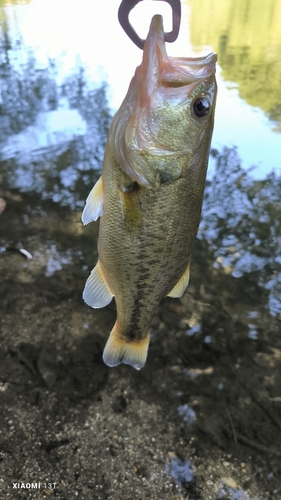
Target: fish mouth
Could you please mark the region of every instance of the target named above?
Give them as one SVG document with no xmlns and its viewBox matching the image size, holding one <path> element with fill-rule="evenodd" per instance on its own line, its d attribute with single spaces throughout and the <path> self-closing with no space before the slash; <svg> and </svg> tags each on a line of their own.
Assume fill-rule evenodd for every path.
<svg viewBox="0 0 281 500">
<path fill-rule="evenodd" d="M 161 15 L 155 15 L 152 19 L 149 32 L 146 40 L 144 44 L 143 59 L 141 67 L 142 79 L 146 84 L 147 94 L 147 98 L 156 86 L 172 86 L 174 87 L 188 85 L 213 76 L 216 68 L 217 54 L 213 52 L 205 56 L 195 57 L 169 57 L 166 50 L 164 35 L 163 19 Z"/>
</svg>

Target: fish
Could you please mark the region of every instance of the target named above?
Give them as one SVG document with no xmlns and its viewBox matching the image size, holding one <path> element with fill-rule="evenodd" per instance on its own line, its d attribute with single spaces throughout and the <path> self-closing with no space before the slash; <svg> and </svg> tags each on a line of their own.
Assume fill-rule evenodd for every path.
<svg viewBox="0 0 281 500">
<path fill-rule="evenodd" d="M 123 363 L 140 370 L 145 364 L 148 352 L 151 320 L 163 298 L 167 296 L 177 298 L 183 295 L 188 285 L 190 260 L 200 220 L 209 153 L 213 127 L 217 87 L 215 77 L 217 54 L 211 53 L 202 57 L 169 57 L 166 51 L 162 16 L 154 15 L 144 45 L 142 63 L 137 67 L 124 100 L 112 120 L 105 149 L 101 176 L 88 196 L 82 215 L 82 223 L 87 224 L 100 218 L 98 245 L 98 261 L 86 282 L 83 294 L 84 302 L 94 308 L 106 307 L 115 296 L 117 318 L 103 351 L 103 360 L 110 368 Z"/>
</svg>

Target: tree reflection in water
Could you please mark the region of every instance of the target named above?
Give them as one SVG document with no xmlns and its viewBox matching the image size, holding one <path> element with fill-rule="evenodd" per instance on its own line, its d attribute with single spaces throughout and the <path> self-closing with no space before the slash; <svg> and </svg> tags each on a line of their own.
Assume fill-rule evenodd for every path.
<svg viewBox="0 0 281 500">
<path fill-rule="evenodd" d="M 8 36 L 2 38 L 2 59 L 0 69 L 2 98 L 0 109 L 1 183 L 5 189 L 17 188 L 21 191 L 40 193 L 43 199 L 47 198 L 81 211 L 88 193 L 99 175 L 111 117 L 107 100 L 107 87 L 105 83 L 98 88 L 89 83 L 82 66 L 60 84 L 56 80 L 58 62 L 50 61 L 47 68 L 38 68 L 34 57 L 30 51 L 26 63 L 18 69 L 12 62 Z M 268 295 L 268 307 L 273 315 L 281 314 L 281 200 L 281 179 L 273 172 L 261 181 L 254 180 L 243 168 L 235 148 L 224 148 L 220 151 L 212 150 L 211 154 L 216 164 L 212 180 L 207 182 L 199 236 L 206 253 L 205 258 L 212 261 L 215 269 L 221 269 L 238 279 L 245 275 Z"/>
<path fill-rule="evenodd" d="M 214 267 L 218 268 L 222 267 L 228 273 L 237 278 L 241 277 L 245 274 L 251 275 L 258 285 L 268 290 L 269 294 L 268 306 L 272 314 L 281 314 L 281 178 L 273 172 L 261 181 L 254 180 L 249 173 L 243 169 L 235 148 L 224 148 L 221 153 L 215 150 L 211 152 L 216 161 L 216 168 L 213 178 L 206 186 L 199 237 L 206 242 L 213 253 Z"/>
<path fill-rule="evenodd" d="M 110 121 L 110 115 L 106 97 L 107 87 L 105 83 L 95 89 L 87 82 L 82 68 L 64 80 L 61 86 L 55 80 L 56 64 L 50 61 L 49 68 L 37 69 L 35 60 L 31 55 L 26 65 L 18 71 L 7 61 L 1 68 L 2 103 L 0 109 L 1 182 L 5 188 L 16 188 L 28 192 L 34 191 L 42 193 L 43 198 L 50 198 L 75 208 L 82 207 L 89 190 L 97 178 L 96 171 L 100 169 Z"/>
</svg>

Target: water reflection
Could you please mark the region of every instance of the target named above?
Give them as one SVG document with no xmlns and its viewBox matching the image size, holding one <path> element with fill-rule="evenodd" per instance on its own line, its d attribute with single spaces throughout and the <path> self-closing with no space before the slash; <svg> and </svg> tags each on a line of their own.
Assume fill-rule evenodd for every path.
<svg viewBox="0 0 281 500">
<path fill-rule="evenodd" d="M 191 10 L 191 19 L 190 28 L 192 44 L 200 49 L 203 45 L 211 45 L 219 54 L 219 62 L 222 68 L 223 80 L 236 82 L 240 95 L 248 104 L 262 108 L 275 123 L 275 130 L 281 132 L 280 82 L 281 78 L 281 33 L 280 29 L 281 5 L 279 0 L 271 0 L 267 2 L 252 0 L 226 0 L 214 2 L 210 0 L 188 0 Z"/>
<path fill-rule="evenodd" d="M 272 314 L 281 314 L 281 182 L 281 178 L 272 172 L 264 181 L 254 181 L 250 175 L 243 170 L 240 160 L 235 149 L 224 148 L 222 152 L 212 150 L 212 155 L 216 161 L 216 166 L 213 180 L 207 183 L 203 208 L 203 217 L 199 237 L 204 239 L 213 253 L 214 268 L 220 269 L 238 279 L 247 274 L 262 287 L 268 291 L 268 306 Z"/>
<path fill-rule="evenodd" d="M 256 176 L 263 177 L 264 172 L 280 168 L 280 159 L 277 152 L 281 147 L 281 136 L 278 132 L 280 120 L 280 95 L 279 91 L 281 50 L 279 26 L 280 9 L 278 0 L 271 0 L 264 5 L 260 2 L 236 0 L 198 0 L 182 0 L 182 23 L 178 40 L 167 47 L 169 55 L 191 55 L 200 50 L 200 56 L 212 50 L 219 50 L 219 64 L 218 69 L 219 91 L 216 115 L 216 125 L 213 139 L 215 147 L 220 150 L 223 145 L 237 146 L 245 168 L 257 165 Z M 97 3 L 90 0 L 69 3 L 65 0 L 35 0 L 28 2 L 18 2 L 14 0 L 1 6 L 1 57 L 5 60 L 5 51 L 9 51 L 13 66 L 17 68 L 28 60 L 29 47 L 33 48 L 38 66 L 45 68 L 49 58 L 58 61 L 54 78 L 60 84 L 66 75 L 77 71 L 78 66 L 82 66 L 87 74 L 85 81 L 94 80 L 98 86 L 104 80 L 108 81 L 109 90 L 108 95 L 110 107 L 114 111 L 119 107 L 136 66 L 140 62 L 141 52 L 130 42 L 117 22 L 117 4 L 109 0 Z M 144 37 L 152 14 L 149 7 L 153 7 L 164 15 L 164 23 L 170 20 L 170 16 L 161 9 L 164 2 L 151 2 L 147 0 L 139 4 L 132 12 L 132 23 Z"/>
<path fill-rule="evenodd" d="M 37 265 L 41 265 L 46 267 L 45 274 L 46 278 L 52 276 L 55 272 L 63 270 L 63 266 L 71 265 L 73 261 L 73 251 L 69 249 L 64 252 L 59 252 L 54 243 L 50 243 L 50 247 L 41 251 L 34 251 L 34 258 L 37 259 L 38 263 Z"/>
<path fill-rule="evenodd" d="M 184 0 L 190 9 L 189 27 L 192 46 L 197 54 L 211 49 L 218 52 L 218 83 L 219 87 L 213 143 L 216 148 L 237 146 L 245 168 L 256 165 L 255 178 L 261 178 L 273 169 L 280 171 L 281 164 L 279 152 L 281 148 L 281 107 L 280 92 L 281 70 L 281 33 L 280 29 L 281 5 L 279 0 L 271 0 L 267 2 L 252 0 Z"/>
<path fill-rule="evenodd" d="M 17 71 L 10 62 L 7 51 L 7 57 L 0 70 L 5 77 L 3 85 L 4 90 L 1 111 L 1 182 L 5 189 L 16 188 L 22 191 L 41 193 L 42 198 L 48 198 L 76 209 L 81 209 L 101 167 L 110 118 L 106 95 L 106 85 L 93 89 L 85 79 L 83 69 L 68 77 L 59 85 L 54 81 L 55 63 L 51 62 L 44 70 L 37 69 L 32 54 L 22 72 Z M 199 238 L 207 242 L 210 255 L 215 269 L 220 269 L 238 279 L 249 274 L 268 295 L 268 307 L 273 315 L 281 314 L 281 178 L 272 172 L 264 181 L 256 181 L 242 168 L 240 159 L 235 148 L 225 148 L 220 151 L 213 149 L 211 155 L 215 165 L 213 179 L 207 183 Z M 189 335 L 196 333 L 197 323 L 188 330 Z M 248 335 L 253 338 L 256 334 L 253 328 Z"/>
<path fill-rule="evenodd" d="M 69 205 L 73 208 L 82 207 L 86 196 L 96 179 L 96 170 L 100 169 L 110 120 L 110 116 L 106 96 L 106 83 L 98 88 L 91 88 L 90 83 L 85 81 L 83 68 L 65 79 L 59 86 L 54 77 L 56 70 L 56 64 L 50 60 L 48 67 L 42 70 L 37 68 L 36 61 L 31 53 L 26 65 L 19 71 L 15 69 L 9 58 L 9 51 L 6 49 L 6 59 L 0 67 L 2 86 L 2 101 L 0 109 L 1 183 L 5 188 L 17 188 L 23 191 L 36 191 L 42 194 L 43 198 L 50 197 L 54 201 Z"/>
<path fill-rule="evenodd" d="M 1 173 L 0 181 L 4 189 L 16 188 L 22 191 L 40 193 L 43 199 L 48 198 L 76 209 L 81 209 L 89 191 L 99 175 L 110 121 L 110 113 L 107 98 L 107 87 L 105 83 L 98 87 L 90 81 L 81 64 L 71 74 L 58 77 L 60 61 L 49 59 L 44 67 L 40 66 L 34 52 L 28 50 L 20 38 L 11 37 L 7 28 L 8 18 L 3 9 L 2 14 L 1 60 L 0 147 Z M 256 181 L 243 169 L 236 148 L 212 149 L 213 177 L 207 184 L 199 237 L 206 245 L 207 258 L 213 262 L 214 268 L 239 280 L 245 275 L 262 289 L 270 311 L 274 315 L 281 315 L 281 232 L 280 228 L 281 212 L 281 178 L 274 172 L 261 181 Z M 267 40 L 258 51 L 248 39 L 247 57 L 230 57 L 232 47 L 241 47 L 239 24 L 252 33 L 251 16 L 239 19 L 244 10 L 239 2 L 235 27 L 231 25 L 227 40 L 221 49 L 223 70 L 226 78 L 237 78 L 239 93 L 248 80 L 247 61 L 256 67 L 256 71 L 275 71 L 270 94 L 267 86 L 263 85 L 259 92 L 266 92 L 273 99 L 276 80 L 281 62 L 276 63 L 276 51 L 272 49 L 265 65 L 260 61 L 267 46 L 279 47 L 280 37 L 278 33 L 267 31 Z M 228 27 L 226 21 L 232 2 L 228 0 L 216 21 L 221 20 L 220 29 L 209 23 L 207 31 L 195 27 L 206 23 L 203 17 L 198 24 L 196 10 L 192 8 L 191 25 L 191 37 L 195 45 L 206 43 L 204 37 L 208 37 L 215 49 L 219 49 L 219 41 Z M 201 11 L 216 18 L 218 1 L 211 11 L 207 0 L 201 0 Z M 194 335 L 200 331 L 200 321 L 196 318 L 189 325 L 188 335 Z M 247 318 L 253 326 L 249 328 L 249 337 L 255 340 L 258 335 L 253 319 Z M 271 14 L 277 9 L 277 2 L 273 0 Z M 244 78 L 243 85 L 239 83 L 239 75 Z M 249 13 L 253 7 L 253 2 L 249 1 Z M 266 104 L 264 110 L 270 112 L 270 106 Z M 205 344 L 212 340 L 206 335 Z M 261 16 L 261 11 L 257 9 L 256 16 Z M 254 81 L 259 77 L 255 73 Z"/>
</svg>

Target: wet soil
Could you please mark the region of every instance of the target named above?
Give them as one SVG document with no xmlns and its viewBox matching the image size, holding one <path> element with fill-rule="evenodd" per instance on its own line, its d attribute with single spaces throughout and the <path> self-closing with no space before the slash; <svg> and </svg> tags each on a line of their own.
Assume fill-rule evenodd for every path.
<svg viewBox="0 0 281 500">
<path fill-rule="evenodd" d="M 139 372 L 125 365 L 110 369 L 102 363 L 102 351 L 116 316 L 114 302 L 104 309 L 92 310 L 83 303 L 82 292 L 86 280 L 97 259 L 96 244 L 98 224 L 83 228 L 80 219 L 81 213 L 31 194 L 23 194 L 13 189 L 0 192 L 8 205 L 0 216 L 1 234 L 0 275 L 0 337 L 0 497 L 8 500 L 32 498 L 141 500 L 145 499 L 178 500 L 252 499 L 265 500 L 281 498 L 281 353 L 280 318 L 262 307 L 264 292 L 258 285 L 253 274 L 234 279 L 223 267 L 215 268 L 208 256 L 208 243 L 202 239 L 196 242 L 192 265 L 190 285 L 183 299 L 163 299 L 153 320 L 147 365 Z M 28 259 L 18 249 L 27 250 L 33 257 Z"/>
</svg>

